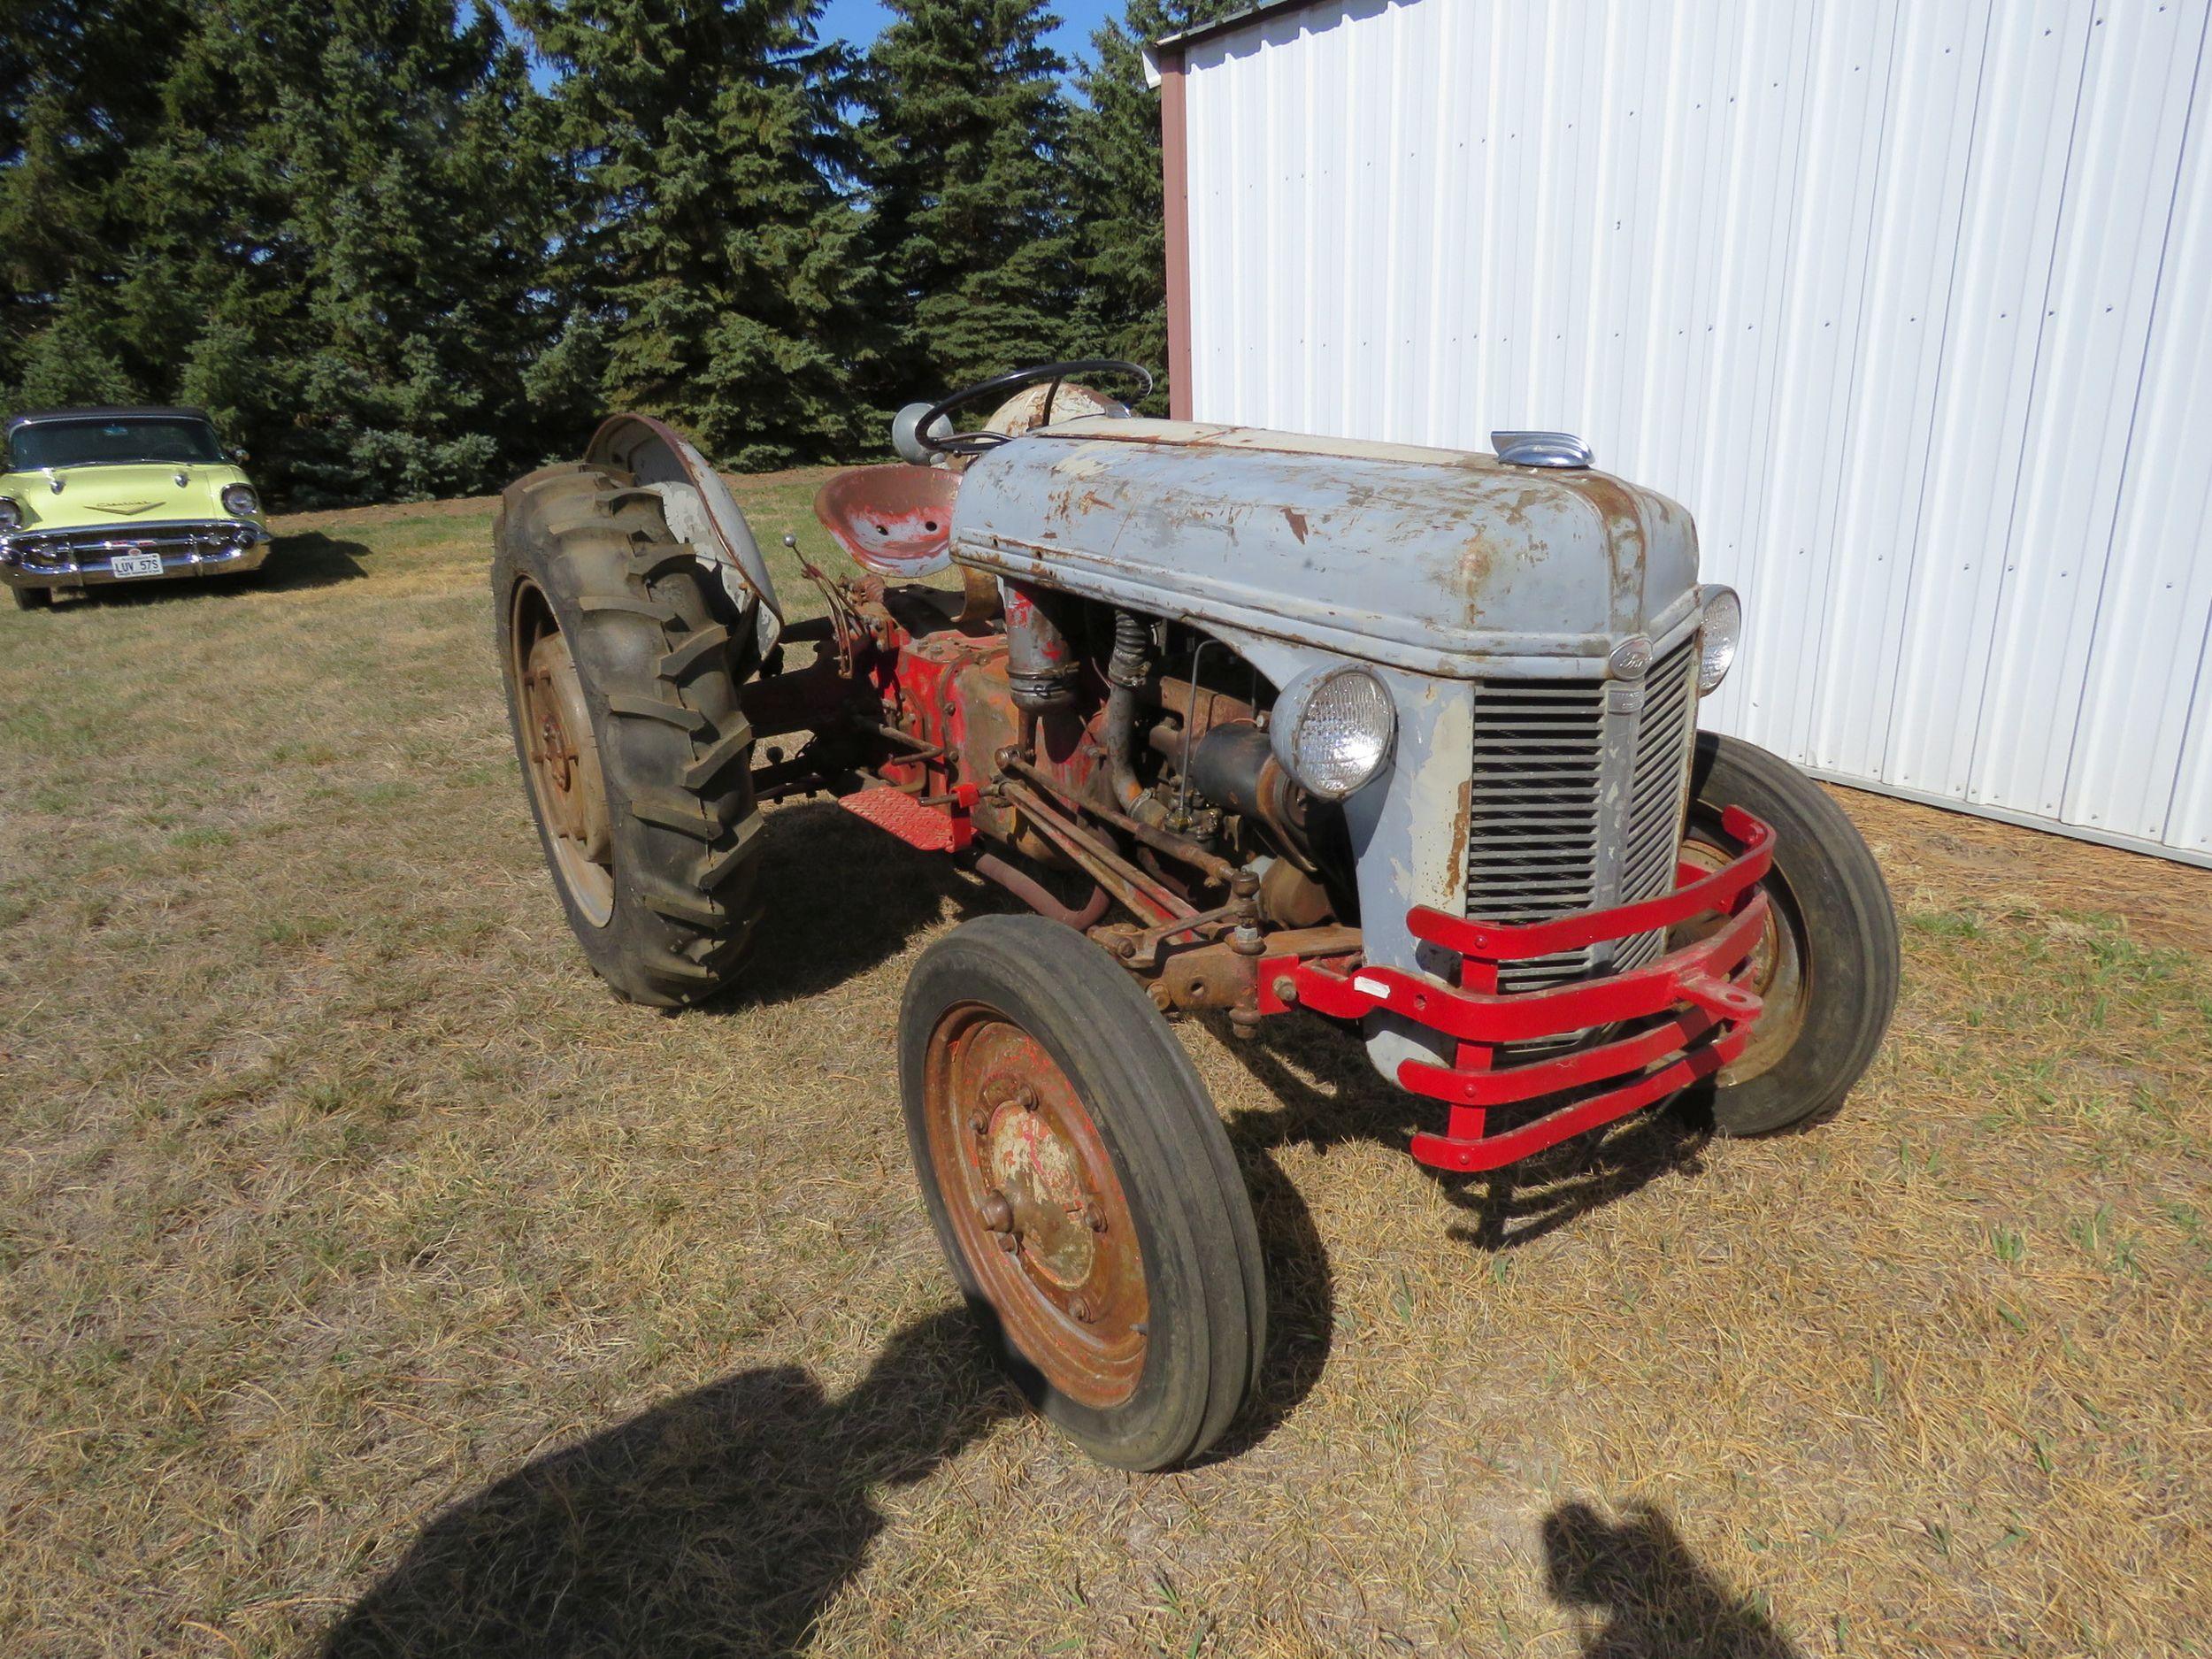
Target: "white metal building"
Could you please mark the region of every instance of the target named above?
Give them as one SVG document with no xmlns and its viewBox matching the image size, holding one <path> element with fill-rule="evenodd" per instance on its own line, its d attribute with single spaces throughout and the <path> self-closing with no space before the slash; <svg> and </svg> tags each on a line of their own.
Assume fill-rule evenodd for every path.
<svg viewBox="0 0 2212 1659">
<path fill-rule="evenodd" d="M 1744 594 L 1747 647 L 1707 718 L 1833 779 L 2212 864 L 2212 98 L 2202 0 L 1293 0 L 1162 43 L 1173 365 L 1179 414 L 1321 433 L 1483 449 L 1494 427 L 1560 427 L 1589 439 L 1602 466 L 1675 495 L 1698 518 L 1709 573 Z"/>
</svg>

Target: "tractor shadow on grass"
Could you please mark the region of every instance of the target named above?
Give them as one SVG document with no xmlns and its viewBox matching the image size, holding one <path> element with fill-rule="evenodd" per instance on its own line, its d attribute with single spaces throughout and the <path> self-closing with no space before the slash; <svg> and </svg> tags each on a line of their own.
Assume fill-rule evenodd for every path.
<svg viewBox="0 0 2212 1659">
<path fill-rule="evenodd" d="M 700 1005 L 726 1014 L 819 995 L 899 955 L 917 934 L 945 919 L 949 905 L 963 918 L 1022 908 L 992 886 L 963 873 L 942 854 L 916 850 L 826 799 L 771 808 L 762 831 L 761 879 L 769 897 L 745 969 L 731 990 Z"/>
<path fill-rule="evenodd" d="M 396 1565 L 341 1617 L 321 1647 L 322 1659 L 565 1659 L 588 1654 L 788 1655 L 804 1647 L 818 1617 L 862 1564 L 885 1523 L 876 1494 L 924 1479 L 1022 1406 L 967 1311 L 952 1308 L 899 1331 L 854 1388 L 833 1398 L 804 1368 L 783 1365 L 740 1373 L 655 1407 L 572 1447 L 543 1456 L 432 1519 Z"/>
<path fill-rule="evenodd" d="M 1624 1506 L 1619 1523 L 1609 1522 L 1591 1504 L 1577 1502 L 1563 1504 L 1546 1517 L 1541 1531 L 1548 1593 L 1578 1624 L 1584 1659 L 1803 1659 L 1800 1652 L 1749 1600 L 1732 1593 L 1697 1559 L 1663 1510 L 1647 1503 Z"/>
<path fill-rule="evenodd" d="M 1703 1150 L 1710 1138 L 1709 1114 L 1687 1095 L 1673 1106 L 1633 1113 L 1608 1129 L 1575 1137 L 1504 1169 L 1470 1175 L 1432 1172 L 1449 1202 L 1470 1216 L 1469 1223 L 1449 1229 L 1452 1238 L 1494 1254 L 1526 1244 L 1670 1175 L 1701 1175 Z M 1309 1022 L 1305 1027 L 1263 1028 L 1257 1041 L 1235 1042 L 1222 1026 L 1225 1046 L 1284 1106 L 1279 1113 L 1241 1114 L 1231 1123 L 1233 1139 L 1255 1146 L 1303 1145 L 1323 1149 L 1363 1139 L 1402 1149 L 1417 1126 L 1441 1127 L 1446 1108 L 1397 1089 L 1374 1073 L 1356 1037 Z"/>
</svg>

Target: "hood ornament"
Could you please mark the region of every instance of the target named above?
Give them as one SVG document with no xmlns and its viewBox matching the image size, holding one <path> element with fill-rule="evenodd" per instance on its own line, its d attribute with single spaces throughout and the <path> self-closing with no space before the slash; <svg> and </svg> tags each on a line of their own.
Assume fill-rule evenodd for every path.
<svg viewBox="0 0 2212 1659">
<path fill-rule="evenodd" d="M 1593 454 L 1588 445 L 1578 436 L 1563 432 L 1502 430 L 1492 432 L 1491 438 L 1498 460 L 1509 465 L 1556 469 L 1586 469 L 1593 464 Z"/>
</svg>

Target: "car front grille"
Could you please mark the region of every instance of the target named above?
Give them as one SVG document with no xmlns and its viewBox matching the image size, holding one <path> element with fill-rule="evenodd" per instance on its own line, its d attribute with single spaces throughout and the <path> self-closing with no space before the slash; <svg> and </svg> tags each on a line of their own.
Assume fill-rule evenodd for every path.
<svg viewBox="0 0 2212 1659">
<path fill-rule="evenodd" d="M 1467 915 L 1499 922 L 1527 922 L 1658 895 L 1671 889 L 1685 806 L 1695 715 L 1694 640 L 1670 651 L 1647 675 L 1641 710 L 1609 711 L 1609 682 L 1486 680 L 1477 686 L 1467 859 Z M 1662 953 L 1665 934 L 1656 932 L 1570 952 L 1501 964 L 1499 989 L 1517 993 L 1566 983 L 1614 968 L 1640 965 Z M 1615 776 L 1628 803 L 1616 846 L 1609 846 L 1604 803 Z"/>
<path fill-rule="evenodd" d="M 117 554 L 159 553 L 166 569 L 226 562 L 237 557 L 265 538 L 265 532 L 243 519 L 152 524 L 134 527 L 87 526 L 59 530 L 26 529 L 3 538 L 7 562 L 33 575 L 68 575 L 104 570 Z"/>
</svg>

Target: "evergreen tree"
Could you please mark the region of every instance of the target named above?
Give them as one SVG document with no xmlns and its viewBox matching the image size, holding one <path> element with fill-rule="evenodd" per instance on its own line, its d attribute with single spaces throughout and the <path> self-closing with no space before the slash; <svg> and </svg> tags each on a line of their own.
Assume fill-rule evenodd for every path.
<svg viewBox="0 0 2212 1659">
<path fill-rule="evenodd" d="M 22 403 L 127 397 L 137 395 L 105 294 L 132 235 L 115 212 L 119 181 L 139 149 L 157 140 L 165 120 L 161 71 L 186 20 L 180 6 L 164 0 L 0 0 L 0 391 Z"/>
<path fill-rule="evenodd" d="M 595 387 L 601 403 L 665 416 L 719 461 L 748 469 L 825 459 L 852 448 L 863 422 L 853 381 L 867 367 L 872 314 L 860 217 L 837 188 L 854 161 L 836 111 L 849 68 L 841 48 L 818 46 L 812 30 L 819 0 L 517 0 L 512 12 L 565 74 L 555 92 L 564 166 L 576 187 L 576 210 L 552 274 L 565 323 L 551 352 L 536 365 L 533 384 L 550 396 Z"/>
<path fill-rule="evenodd" d="M 95 8 L 70 6 L 17 128 L 32 139 L 0 158 L 0 231 L 42 218 L 49 248 L 7 267 L 9 353 L 0 394 L 12 401 L 172 399 L 208 403 L 227 432 L 256 452 L 255 473 L 273 494 L 297 501 L 383 499 L 482 488 L 544 451 L 523 392 L 523 368 L 550 328 L 541 283 L 553 196 L 523 59 L 488 6 L 460 16 L 450 0 L 218 0 L 185 7 L 156 0 L 104 0 Z M 37 148 L 42 122 L 57 132 L 50 160 Z"/>
<path fill-rule="evenodd" d="M 966 384 L 1010 367 L 1063 356 L 1071 340 L 1077 276 L 1061 178 L 1067 111 L 1056 81 L 1066 66 L 1042 38 L 1056 22 L 1040 0 L 887 0 L 895 19 L 871 51 L 862 102 L 873 243 L 894 289 L 888 319 L 901 333 L 891 350 L 891 402 Z"/>
<path fill-rule="evenodd" d="M 1159 377 L 1148 408 L 1165 409 L 1167 392 L 1164 204 L 1159 94 L 1146 84 L 1141 54 L 1147 42 L 1202 25 L 1241 7 L 1242 0 L 1128 0 L 1123 19 L 1106 22 L 1092 37 L 1098 61 L 1079 81 L 1083 102 L 1071 119 L 1070 154 L 1079 264 L 1084 280 L 1086 350 L 1144 363 Z"/>
</svg>

